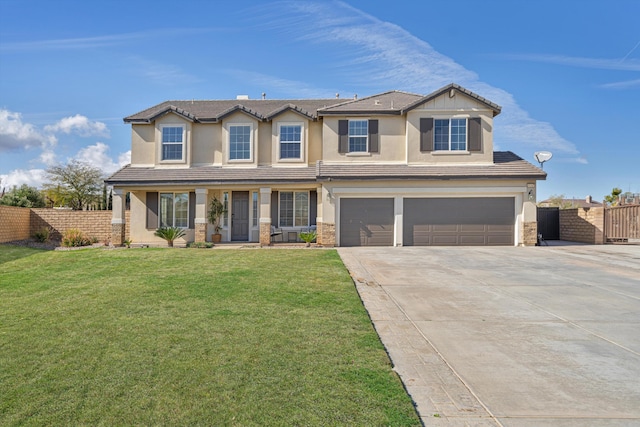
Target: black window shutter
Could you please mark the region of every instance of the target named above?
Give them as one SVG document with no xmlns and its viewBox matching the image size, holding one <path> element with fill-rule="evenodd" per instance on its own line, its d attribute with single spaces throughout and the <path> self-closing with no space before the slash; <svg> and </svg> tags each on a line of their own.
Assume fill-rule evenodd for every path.
<svg viewBox="0 0 640 427">
<path fill-rule="evenodd" d="M 271 225 L 276 226 L 274 227 L 279 227 L 278 218 L 278 192 L 276 191 L 272 191 L 271 196 Z"/>
<path fill-rule="evenodd" d="M 482 151 L 482 127 L 481 118 L 470 118 L 468 126 L 469 130 L 468 139 L 468 151 L 473 152 L 477 152 Z"/>
<path fill-rule="evenodd" d="M 420 151 L 424 152 L 428 152 L 433 151 L 433 118 L 420 118 Z"/>
<path fill-rule="evenodd" d="M 348 153 L 348 120 L 338 120 L 338 127 L 339 143 L 338 152 L 340 153 Z"/>
<path fill-rule="evenodd" d="M 193 229 L 195 229 L 195 220 L 196 196 L 195 192 L 190 192 L 189 195 L 189 211 L 188 228 Z"/>
<path fill-rule="evenodd" d="M 368 124 L 369 140 L 369 153 L 379 153 L 379 143 L 378 124 L 378 120 L 369 120 Z"/>
<path fill-rule="evenodd" d="M 158 229 L 158 192 L 147 192 L 146 195 L 147 217 L 146 224 L 147 229 Z"/>
<path fill-rule="evenodd" d="M 309 192 L 309 216 L 310 216 L 309 220 L 309 225 L 316 225 L 317 207 L 317 191 L 313 190 Z"/>
</svg>

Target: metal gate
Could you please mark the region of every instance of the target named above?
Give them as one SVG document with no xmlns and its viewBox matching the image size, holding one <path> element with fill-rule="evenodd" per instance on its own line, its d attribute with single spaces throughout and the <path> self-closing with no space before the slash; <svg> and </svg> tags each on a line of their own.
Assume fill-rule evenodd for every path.
<svg viewBox="0 0 640 427">
<path fill-rule="evenodd" d="M 559 207 L 537 207 L 537 212 L 538 233 L 541 234 L 544 240 L 559 240 L 560 236 L 559 215 Z"/>
<path fill-rule="evenodd" d="M 631 240 L 640 240 L 640 205 L 631 205 L 627 206 L 619 206 L 606 208 L 604 221 L 605 237 L 605 242 L 628 242 Z"/>
</svg>

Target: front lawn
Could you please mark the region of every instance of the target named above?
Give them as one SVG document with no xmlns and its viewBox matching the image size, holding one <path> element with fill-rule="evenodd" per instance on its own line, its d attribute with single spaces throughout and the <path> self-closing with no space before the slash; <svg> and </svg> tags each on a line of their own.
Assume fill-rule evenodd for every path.
<svg viewBox="0 0 640 427">
<path fill-rule="evenodd" d="M 77 251 L 44 251 L 0 245 L 0 425 L 177 425 L 278 426 L 303 425 L 404 426 L 420 424 L 411 402 L 395 373 L 336 251 L 316 250 L 89 249 Z"/>
</svg>

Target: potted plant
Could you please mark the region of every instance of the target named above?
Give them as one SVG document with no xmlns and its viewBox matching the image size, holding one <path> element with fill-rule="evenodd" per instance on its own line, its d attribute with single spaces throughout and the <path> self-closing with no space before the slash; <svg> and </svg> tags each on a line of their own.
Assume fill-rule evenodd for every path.
<svg viewBox="0 0 640 427">
<path fill-rule="evenodd" d="M 217 243 L 221 242 L 221 237 L 220 230 L 222 229 L 221 218 L 228 212 L 225 206 L 215 195 L 209 206 L 208 215 L 208 220 L 214 227 L 215 233 L 211 235 L 212 242 Z"/>
</svg>

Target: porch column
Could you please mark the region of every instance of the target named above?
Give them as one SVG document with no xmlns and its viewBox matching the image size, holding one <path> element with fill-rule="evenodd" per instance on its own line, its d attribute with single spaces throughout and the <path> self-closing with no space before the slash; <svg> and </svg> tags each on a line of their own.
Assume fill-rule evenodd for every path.
<svg viewBox="0 0 640 427">
<path fill-rule="evenodd" d="M 113 188 L 112 195 L 112 209 L 111 232 L 111 244 L 115 246 L 122 246 L 125 239 L 125 228 L 126 224 L 125 215 L 125 201 L 124 199 L 126 194 L 123 189 L 117 188 Z"/>
<path fill-rule="evenodd" d="M 195 242 L 205 242 L 206 240 L 207 225 L 208 221 L 207 216 L 207 205 L 208 189 L 196 188 L 195 192 L 196 194 L 196 200 L 194 225 L 195 229 Z"/>
<path fill-rule="evenodd" d="M 260 226 L 259 242 L 261 246 L 266 246 L 271 245 L 271 187 L 260 187 L 259 228 Z"/>
<path fill-rule="evenodd" d="M 537 242 L 537 234 L 538 236 L 537 224 L 536 187 L 534 183 L 527 183 L 527 192 L 523 195 L 522 218 L 519 231 L 520 243 L 519 241 L 520 246 L 535 246 Z"/>
</svg>

